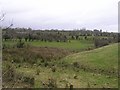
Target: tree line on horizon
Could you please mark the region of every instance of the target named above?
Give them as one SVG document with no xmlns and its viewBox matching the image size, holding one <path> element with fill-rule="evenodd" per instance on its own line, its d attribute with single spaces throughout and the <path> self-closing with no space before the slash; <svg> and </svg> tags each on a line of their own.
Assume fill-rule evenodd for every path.
<svg viewBox="0 0 120 90">
<path fill-rule="evenodd" d="M 47 42 L 46 41 L 50 42 L 54 41 L 59 42 L 70 42 L 70 40 L 79 40 L 83 39 L 88 40 L 92 40 L 90 39 L 94 40 L 94 43 L 96 47 L 105 46 L 103 45 L 108 45 L 109 43 L 113 43 L 120 42 L 120 33 L 108 32 L 102 32 L 102 30 L 93 29 L 95 30 L 91 31 L 93 30 L 80 29 L 82 30 L 56 30 L 58 29 L 54 30 L 55 29 L 49 30 L 33 30 L 30 28 L 26 29 L 28 28 L 6 28 L 2 29 L 2 35 L 3 41 L 11 40 L 15 41 L 19 40 L 20 42 L 24 39 L 25 42 L 36 41 L 34 40 L 39 41 L 43 41 Z M 92 38 L 87 38 L 90 37 Z"/>
</svg>

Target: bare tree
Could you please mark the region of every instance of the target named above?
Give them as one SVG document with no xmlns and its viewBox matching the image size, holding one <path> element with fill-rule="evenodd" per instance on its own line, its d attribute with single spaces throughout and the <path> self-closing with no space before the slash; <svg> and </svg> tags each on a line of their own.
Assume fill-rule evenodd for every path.
<svg viewBox="0 0 120 90">
<path fill-rule="evenodd" d="M 5 13 L 2 13 L 0 16 L 0 21 L 3 21 L 5 16 Z"/>
<path fill-rule="evenodd" d="M 1 11 L 0 18 L 0 22 L 4 21 L 6 13 L 2 13 Z M 13 18 L 11 24 L 7 27 L 4 29 L 8 29 L 13 26 Z"/>
</svg>

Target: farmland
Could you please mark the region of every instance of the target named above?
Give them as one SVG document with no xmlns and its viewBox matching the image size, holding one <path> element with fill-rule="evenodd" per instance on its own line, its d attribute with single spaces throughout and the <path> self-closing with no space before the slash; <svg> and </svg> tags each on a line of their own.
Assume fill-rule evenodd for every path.
<svg viewBox="0 0 120 90">
<path fill-rule="evenodd" d="M 120 47 L 120 16 L 120 8 L 120 4 L 118 0 L 65 0 L 0 0 L 0 51 L 0 60 L 1 58 L 0 67 L 1 65 L 0 85 L 2 90 L 14 90 L 18 89 L 31 90 L 55 90 L 59 89 L 72 90 L 92 90 L 96 89 L 101 90 L 120 90 L 120 71 L 119 67 L 120 61 L 119 62 L 120 55 L 119 51 Z"/>
<path fill-rule="evenodd" d="M 21 34 L 22 36 L 21 38 L 16 36 L 15 32 L 11 34 L 14 36 L 8 38 L 9 34 L 8 33 L 4 34 L 3 41 L 3 51 L 2 49 L 3 55 L 3 65 L 2 63 L 3 75 L 3 88 L 118 88 L 118 49 L 119 43 L 117 40 L 117 35 L 109 34 L 108 33 L 109 36 L 104 35 L 100 34 L 102 36 L 92 36 L 81 35 L 78 33 L 75 34 L 71 31 L 66 32 L 60 31 L 52 31 L 48 33 L 48 31 L 43 31 L 39 33 L 35 33 L 39 31 L 34 32 L 34 34 L 28 35 L 27 39 L 25 34 Z M 52 35 L 48 38 L 47 39 L 46 34 L 47 36 Z M 44 35 L 40 35 L 38 34 L 43 33 Z M 18 36 L 20 35 L 19 33 Z"/>
<path fill-rule="evenodd" d="M 67 87 L 72 84 L 75 88 L 87 88 L 85 87 L 92 88 L 96 88 L 94 87 L 101 88 L 105 87 L 108 88 L 114 88 L 118 87 L 118 80 L 116 75 L 118 66 L 117 65 L 118 61 L 117 60 L 117 44 L 113 44 L 113 45 L 106 46 L 101 48 L 89 51 L 82 52 L 70 55 L 72 54 L 65 51 L 58 51 L 60 56 L 60 52 L 63 53 L 63 52 L 66 53 L 67 56 L 64 57 L 59 60 L 54 57 L 53 60 L 54 61 L 47 61 L 44 59 L 43 63 L 42 60 L 38 60 L 36 64 L 32 65 L 31 66 L 32 62 L 26 61 L 20 63 L 18 60 L 18 62 L 14 61 L 14 63 L 3 61 L 4 64 L 2 65 L 4 66 L 5 63 L 8 64 L 8 62 L 11 63 L 12 66 L 14 66 L 16 72 L 30 77 L 34 77 L 34 88 L 39 88 L 48 87 L 49 82 L 50 84 L 49 80 L 52 80 L 53 83 L 52 83 L 55 87 L 55 85 L 60 88 Z M 9 50 L 4 52 L 2 52 L 6 54 L 6 56 L 11 55 L 8 53 L 15 53 L 17 54 L 13 57 L 17 57 L 17 55 L 21 55 L 19 56 L 24 58 L 20 52 L 24 51 L 22 50 L 18 49 L 16 50 L 11 51 Z M 18 85 L 20 84 L 19 83 L 15 83 L 17 84 L 13 86 L 16 87 L 22 87 Z M 12 60 L 15 60 L 11 57 L 8 57 Z M 105 55 L 105 54 L 110 55 L 110 56 L 109 57 Z M 78 67 L 77 68 L 77 63 L 80 66 Z M 29 52 L 27 52 L 27 55 L 29 55 Z M 98 61 L 99 58 L 102 61 Z M 77 62 L 76 65 L 75 64 L 74 66 L 75 62 Z M 110 57 L 112 55 L 114 56 L 112 57 Z M 96 55 L 97 57 L 97 60 L 96 57 L 95 58 Z M 53 54 L 54 56 L 56 55 L 54 54 Z M 37 49 L 36 52 L 37 54 Z M 32 55 L 34 56 L 33 53 Z M 18 58 L 20 61 L 19 57 Z M 32 57 L 28 58 L 29 59 Z M 13 83 L 15 82 L 10 82 Z M 86 56 L 87 54 L 87 58 Z M 9 85 L 8 87 L 10 87 Z M 18 51 L 19 50 L 19 53 Z M 102 63 L 103 62 L 105 63 Z M 105 71 L 102 71 L 103 70 Z"/>
<path fill-rule="evenodd" d="M 94 46 L 93 41 L 89 41 L 83 40 L 79 41 L 81 40 L 71 40 L 71 42 L 47 42 L 39 41 L 27 42 L 26 45 L 28 44 L 29 45 L 37 47 L 53 47 L 67 49 L 77 51 L 81 51 L 86 49 L 91 48 L 91 49 L 95 47 Z M 16 45 L 15 44 L 18 42 L 12 42 L 14 41 L 10 42 L 12 41 L 7 41 L 2 43 L 4 44 L 8 47 L 12 47 Z"/>
</svg>

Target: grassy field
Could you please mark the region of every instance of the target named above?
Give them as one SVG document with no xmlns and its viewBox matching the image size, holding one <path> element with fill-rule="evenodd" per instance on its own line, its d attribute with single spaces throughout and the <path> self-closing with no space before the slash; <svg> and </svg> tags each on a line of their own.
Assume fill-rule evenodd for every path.
<svg viewBox="0 0 120 90">
<path fill-rule="evenodd" d="M 94 45 L 92 40 L 72 40 L 69 42 L 50 42 L 38 41 L 26 42 L 26 44 L 28 44 L 32 46 L 41 47 L 53 47 L 67 49 L 71 50 L 80 51 L 90 48 L 94 48 Z M 15 45 L 17 42 L 9 41 L 4 41 L 3 44 L 7 44 L 5 45 L 9 47 L 10 45 L 11 47 Z"/>
<path fill-rule="evenodd" d="M 2 65 L 6 65 L 6 63 L 10 62 L 14 67 L 16 72 L 29 77 L 30 76 L 34 77 L 34 88 L 49 87 L 49 86 L 62 87 L 62 88 L 66 87 L 66 88 L 71 86 L 72 84 L 74 88 L 117 88 L 118 86 L 117 69 L 118 71 L 118 44 L 116 43 L 117 44 L 113 44 L 99 48 L 93 50 L 80 52 L 78 53 L 71 53 L 67 54 L 62 58 L 57 59 L 53 57 L 52 56 L 50 61 L 49 61 L 45 59 L 44 61 L 39 59 L 42 55 L 46 54 L 50 55 L 52 53 L 52 55 L 56 56 L 56 52 L 59 49 L 55 50 L 49 48 L 40 50 L 42 49 L 37 48 L 35 48 L 35 51 L 38 49 L 39 52 L 33 52 L 34 50 L 33 49 L 30 53 L 29 49 L 16 49 L 12 51 L 9 50 L 11 49 L 4 50 L 4 52 L 3 54 L 8 56 L 10 57 L 3 58 L 3 59 L 7 60 L 3 62 L 4 64 Z M 11 63 L 10 59 L 13 60 L 24 60 L 26 59 L 26 56 L 28 60 L 38 60 L 37 63 L 31 64 L 30 61 L 23 62 L 19 63 L 13 62 L 15 63 Z M 40 42 L 35 42 L 31 44 L 39 47 L 42 43 Z M 59 50 L 59 55 L 65 55 L 63 54 L 67 52 L 62 50 Z M 33 56 L 37 54 L 37 59 L 29 56 L 33 55 Z M 48 45 L 49 47 L 53 45 L 43 43 L 43 45 Z M 74 48 L 74 51 L 76 47 L 74 45 L 70 48 Z M 19 87 L 18 83 L 15 83 L 17 84 L 13 86 L 17 86 Z M 12 58 L 13 56 L 15 57 L 20 56 L 16 59 L 17 58 Z M 44 50 L 44 54 L 39 53 L 43 52 Z M 23 57 L 23 59 L 18 58 L 20 57 Z M 55 51 L 55 53 L 53 53 L 51 52 Z M 56 46 L 55 42 L 54 45 L 55 46 Z M 78 43 L 77 41 L 74 42 Z M 26 55 L 24 54 L 25 52 L 26 54 Z"/>
<path fill-rule="evenodd" d="M 76 54 L 70 55 L 63 59 L 63 61 L 66 61 L 70 64 L 74 62 L 77 62 L 81 65 L 86 66 L 91 68 L 94 67 L 92 68 L 97 68 L 112 71 L 116 70 L 117 72 L 118 66 L 118 44 L 116 43 L 117 44 L 112 44 L 108 46 L 106 46 L 99 48 L 89 51 L 81 52 Z"/>
</svg>

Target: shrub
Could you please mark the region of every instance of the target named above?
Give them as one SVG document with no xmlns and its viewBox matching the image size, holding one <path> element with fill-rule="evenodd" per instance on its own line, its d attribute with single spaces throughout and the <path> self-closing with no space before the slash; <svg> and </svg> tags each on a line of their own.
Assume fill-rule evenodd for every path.
<svg viewBox="0 0 120 90">
<path fill-rule="evenodd" d="M 77 75 L 74 74 L 74 79 L 77 79 L 78 78 Z"/>
<path fill-rule="evenodd" d="M 80 66 L 78 62 L 73 62 L 73 66 L 77 68 L 79 68 L 79 66 Z"/>
<path fill-rule="evenodd" d="M 25 44 L 26 43 L 20 41 L 16 44 L 17 48 L 23 48 Z"/>
<path fill-rule="evenodd" d="M 56 67 L 54 66 L 51 68 L 53 73 L 54 72 L 56 71 Z"/>
<path fill-rule="evenodd" d="M 39 75 L 40 71 L 41 70 L 37 68 L 36 73 L 36 75 Z"/>
<path fill-rule="evenodd" d="M 70 85 L 70 90 L 73 90 L 73 85 Z"/>
<path fill-rule="evenodd" d="M 26 87 L 33 87 L 34 85 L 34 77 L 32 76 L 25 75 L 25 74 L 20 72 L 16 72 L 15 75 L 14 80 L 15 78 L 15 82 L 19 82 L 19 84 L 21 83 L 25 83 L 23 84 L 28 86 Z"/>
<path fill-rule="evenodd" d="M 2 50 L 3 49 L 7 48 L 6 44 L 3 44 L 2 46 Z"/>
<path fill-rule="evenodd" d="M 8 82 L 6 81 L 10 82 L 8 81 L 14 81 L 15 71 L 14 67 L 9 63 L 6 63 L 6 64 L 3 69 L 2 74 L 2 78 L 3 82 Z"/>
<path fill-rule="evenodd" d="M 109 45 L 109 43 L 108 39 L 103 39 L 105 38 L 101 39 L 95 39 L 94 43 L 95 47 L 100 47 L 104 46 Z"/>
<path fill-rule="evenodd" d="M 48 81 L 48 88 L 57 88 L 57 84 L 55 79 L 53 78 L 49 78 Z"/>
<path fill-rule="evenodd" d="M 48 62 L 45 62 L 44 65 L 46 67 L 49 65 Z"/>
<path fill-rule="evenodd" d="M 23 78 L 23 82 L 27 83 L 31 83 L 29 84 L 34 85 L 34 77 L 32 77 L 24 76 Z"/>
</svg>

